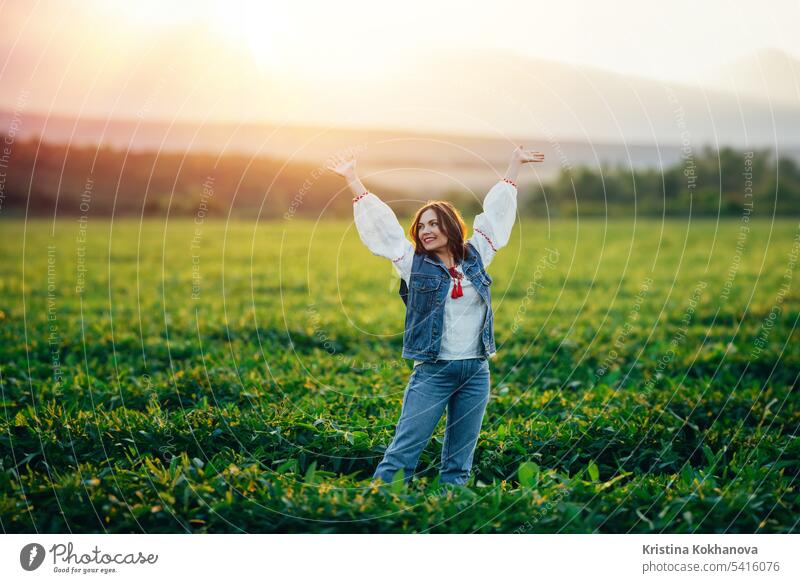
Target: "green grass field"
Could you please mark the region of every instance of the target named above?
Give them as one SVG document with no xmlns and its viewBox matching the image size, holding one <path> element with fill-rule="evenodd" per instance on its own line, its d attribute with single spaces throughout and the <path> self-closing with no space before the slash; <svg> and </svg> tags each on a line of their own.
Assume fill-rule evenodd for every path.
<svg viewBox="0 0 800 583">
<path fill-rule="evenodd" d="M 404 309 L 391 263 L 368 252 L 349 223 L 271 222 L 113 221 L 94 219 L 0 223 L 0 367 L 0 522 L 4 532 L 562 532 L 797 532 L 800 408 L 796 388 L 800 366 L 798 253 L 800 228 L 796 220 L 760 221 L 524 221 L 490 267 L 498 356 L 491 362 L 492 390 L 469 486 L 442 492 L 437 481 L 444 417 L 420 460 L 417 477 L 408 488 L 369 481 L 394 430 L 411 364 L 401 358 Z"/>
</svg>

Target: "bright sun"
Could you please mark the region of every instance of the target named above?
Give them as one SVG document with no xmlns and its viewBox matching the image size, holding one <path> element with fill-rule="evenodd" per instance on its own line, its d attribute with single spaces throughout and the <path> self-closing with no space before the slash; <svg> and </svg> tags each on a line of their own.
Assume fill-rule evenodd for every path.
<svg viewBox="0 0 800 583">
<path fill-rule="evenodd" d="M 234 42 L 240 43 L 249 49 L 255 62 L 262 66 L 288 73 L 303 75 L 325 76 L 329 75 L 361 77 L 380 70 L 385 63 L 386 53 L 381 50 L 380 43 L 373 40 L 380 32 L 372 29 L 371 34 L 364 28 L 355 23 L 340 29 L 333 22 L 337 8 L 333 5 L 313 5 L 272 2 L 219 2 L 213 14 L 214 25 L 223 28 L 226 35 Z M 353 22 L 357 22 L 357 15 L 353 15 Z"/>
<path fill-rule="evenodd" d="M 255 61 L 260 65 L 273 68 L 284 68 L 292 66 L 293 56 L 289 31 L 294 28 L 290 25 L 291 16 L 288 11 L 285 4 L 275 2 L 263 3 L 239 2 L 237 3 L 219 3 L 215 8 L 213 16 L 215 23 L 230 37 L 232 41 L 245 44 L 251 52 Z"/>
<path fill-rule="evenodd" d="M 121 24 L 137 41 L 155 29 L 167 29 L 173 26 L 197 25 L 217 33 L 219 38 L 240 50 L 246 50 L 252 57 L 252 62 L 264 70 L 306 77 L 332 77 L 362 80 L 384 72 L 392 59 L 402 58 L 413 43 L 411 38 L 390 36 L 395 28 L 409 29 L 411 16 L 381 16 L 379 8 L 362 7 L 359 11 L 349 11 L 345 23 L 337 22 L 342 10 L 338 5 L 321 2 L 312 4 L 249 0 L 140 0 L 136 2 L 95 0 L 95 10 Z M 198 52 L 209 49 L 203 45 Z"/>
</svg>

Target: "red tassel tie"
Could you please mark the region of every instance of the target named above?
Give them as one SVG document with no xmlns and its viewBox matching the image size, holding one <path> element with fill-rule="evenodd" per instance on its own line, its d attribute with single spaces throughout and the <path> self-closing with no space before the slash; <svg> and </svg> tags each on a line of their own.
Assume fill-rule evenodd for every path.
<svg viewBox="0 0 800 583">
<path fill-rule="evenodd" d="M 463 293 L 461 283 L 461 279 L 463 275 L 457 272 L 455 266 L 449 268 L 450 273 L 453 278 L 456 282 L 453 289 L 451 296 L 454 299 L 463 296 Z"/>
</svg>

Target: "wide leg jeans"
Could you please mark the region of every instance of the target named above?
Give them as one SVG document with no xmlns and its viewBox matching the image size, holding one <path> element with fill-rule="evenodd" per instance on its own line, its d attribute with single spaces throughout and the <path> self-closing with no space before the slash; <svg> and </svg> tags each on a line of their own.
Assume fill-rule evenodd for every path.
<svg viewBox="0 0 800 583">
<path fill-rule="evenodd" d="M 469 478 L 473 457 L 490 391 L 490 374 L 488 360 L 484 358 L 471 358 L 462 360 L 447 360 L 425 361 L 414 368 L 405 390 L 402 408 L 393 439 L 376 469 L 373 477 L 379 477 L 385 482 L 391 482 L 398 469 L 404 469 L 404 480 L 408 483 L 414 473 L 420 456 L 445 410 L 447 414 L 445 434 L 441 456 L 440 483 L 465 484 Z"/>
</svg>

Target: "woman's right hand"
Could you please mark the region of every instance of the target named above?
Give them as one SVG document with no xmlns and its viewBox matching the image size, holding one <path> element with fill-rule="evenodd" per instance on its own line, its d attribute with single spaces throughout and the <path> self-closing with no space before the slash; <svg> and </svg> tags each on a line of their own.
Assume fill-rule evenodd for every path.
<svg viewBox="0 0 800 583">
<path fill-rule="evenodd" d="M 354 157 L 350 156 L 343 159 L 334 158 L 326 167 L 329 170 L 337 174 L 346 178 L 355 175 L 355 167 L 356 161 Z"/>
</svg>

